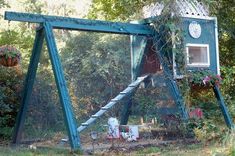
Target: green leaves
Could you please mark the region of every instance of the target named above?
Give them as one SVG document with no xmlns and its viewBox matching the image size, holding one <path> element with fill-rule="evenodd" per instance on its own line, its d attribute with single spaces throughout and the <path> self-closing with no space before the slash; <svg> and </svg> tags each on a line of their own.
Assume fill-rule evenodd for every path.
<svg viewBox="0 0 235 156">
<path fill-rule="evenodd" d="M 231 98 L 232 96 L 234 101 L 235 100 L 234 96 L 235 98 L 235 66 L 231 67 L 221 66 L 221 71 L 223 78 L 223 87 L 222 85 L 223 91 L 226 93 L 224 94 L 228 94 Z"/>
<path fill-rule="evenodd" d="M 8 2 L 7 4 L 6 0 L 0 0 L 0 8 L 9 7 Z"/>
<path fill-rule="evenodd" d="M 131 19 L 135 19 L 136 17 L 141 16 L 142 12 L 142 8 L 148 4 L 149 4 L 156 1 L 152 0 L 93 0 L 93 1 L 90 12 L 89 11 L 88 18 L 97 19 L 113 20 L 118 21 L 126 21 Z"/>
<path fill-rule="evenodd" d="M 66 74 L 66 78 L 69 82 L 70 90 L 73 88 L 73 92 L 75 93 L 74 98 L 83 99 L 83 100 L 76 101 L 75 100 L 73 104 L 76 110 L 83 112 L 84 114 L 78 113 L 83 117 L 89 114 L 88 112 L 99 107 L 103 105 L 127 86 L 130 81 L 130 67 L 129 40 L 129 36 L 114 35 L 97 33 L 81 33 L 77 36 L 72 38 L 66 43 L 66 47 L 61 51 L 63 64 Z"/>
<path fill-rule="evenodd" d="M 15 121 L 20 102 L 20 93 L 22 86 L 23 79 L 22 75 L 17 75 L 17 70 L 14 68 L 9 68 L 1 66 L 0 67 L 0 128 L 1 126 L 0 133 L 0 138 L 7 138 L 11 136 L 11 131 Z"/>
</svg>

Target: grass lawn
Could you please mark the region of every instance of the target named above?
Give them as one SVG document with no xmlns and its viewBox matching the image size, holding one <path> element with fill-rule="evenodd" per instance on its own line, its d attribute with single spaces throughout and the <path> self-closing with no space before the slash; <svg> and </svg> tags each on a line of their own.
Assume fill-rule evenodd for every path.
<svg viewBox="0 0 235 156">
<path fill-rule="evenodd" d="M 213 145 L 205 146 L 201 144 L 192 144 L 190 145 L 171 145 L 167 147 L 162 148 L 154 147 L 146 148 L 148 149 L 143 149 L 133 153 L 135 155 L 152 155 L 171 156 L 208 156 L 213 155 L 213 156 L 217 155 L 219 156 L 228 155 L 228 153 L 225 148 L 222 147 L 218 145 Z"/>
<path fill-rule="evenodd" d="M 218 144 L 205 146 L 202 144 L 192 144 L 190 145 L 171 145 L 163 147 L 151 147 L 133 150 L 132 151 L 120 152 L 101 152 L 103 153 L 96 152 L 95 155 L 118 155 L 143 156 L 147 155 L 148 156 L 156 156 L 160 155 L 167 156 L 203 156 L 216 155 L 220 156 L 227 155 L 235 155 L 235 153 L 233 154 L 229 154 L 227 149 L 222 147 L 223 146 L 216 145 Z M 23 147 L 22 148 L 18 147 L 16 148 L 4 147 L 0 147 L 0 156 L 52 156 L 56 155 L 56 156 L 77 155 L 82 155 L 80 154 L 73 153 L 68 150 L 69 149 L 53 148 L 37 148 L 36 150 Z"/>
<path fill-rule="evenodd" d="M 62 156 L 73 155 L 70 151 L 66 149 L 52 148 L 40 148 L 36 149 L 36 150 L 23 147 L 12 148 L 8 147 L 0 147 L 0 156 L 54 156 L 54 155 L 58 156 Z"/>
</svg>

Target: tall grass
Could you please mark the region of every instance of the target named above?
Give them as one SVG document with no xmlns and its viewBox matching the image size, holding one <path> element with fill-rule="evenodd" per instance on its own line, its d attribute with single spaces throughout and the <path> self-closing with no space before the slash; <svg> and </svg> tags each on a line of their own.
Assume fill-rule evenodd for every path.
<svg viewBox="0 0 235 156">
<path fill-rule="evenodd" d="M 235 129 L 232 129 L 231 132 L 229 132 L 226 136 L 225 140 L 224 141 L 224 145 L 227 150 L 228 154 L 228 155 L 233 156 L 235 156 Z"/>
</svg>

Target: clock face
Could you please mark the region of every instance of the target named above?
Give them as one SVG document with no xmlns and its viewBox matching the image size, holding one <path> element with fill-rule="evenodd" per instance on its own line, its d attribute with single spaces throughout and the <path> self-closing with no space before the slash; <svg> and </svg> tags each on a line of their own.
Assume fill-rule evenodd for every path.
<svg viewBox="0 0 235 156">
<path fill-rule="evenodd" d="M 189 34 L 194 38 L 199 38 L 201 35 L 201 28 L 200 24 L 195 21 L 194 21 L 190 23 L 189 26 Z"/>
</svg>

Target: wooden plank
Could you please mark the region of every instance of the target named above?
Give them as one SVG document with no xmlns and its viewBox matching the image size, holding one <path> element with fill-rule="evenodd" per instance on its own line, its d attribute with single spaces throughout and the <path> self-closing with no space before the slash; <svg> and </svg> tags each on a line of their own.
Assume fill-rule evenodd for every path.
<svg viewBox="0 0 235 156">
<path fill-rule="evenodd" d="M 29 103 L 30 98 L 32 93 L 33 86 L 35 78 L 39 60 L 42 47 L 43 43 L 44 37 L 43 29 L 38 29 L 40 30 L 37 30 L 33 48 L 29 66 L 28 69 L 28 70 L 24 84 L 24 87 L 22 99 L 20 109 L 18 113 L 15 127 L 13 135 L 13 140 L 12 142 L 16 144 L 20 142 L 22 130 L 23 130 L 24 123 L 27 110 Z"/>
<path fill-rule="evenodd" d="M 151 35 L 153 34 L 153 30 L 151 26 L 142 24 L 136 24 L 117 22 L 113 22 L 97 20 L 89 20 L 85 19 L 73 18 L 57 16 L 52 16 L 36 14 L 23 13 L 13 12 L 5 12 L 4 20 L 15 21 L 17 21 L 35 23 L 41 23 L 48 22 L 53 28 L 60 29 L 69 29 L 73 30 L 90 31 L 98 32 L 111 33 L 123 34 L 142 35 Z"/>
<path fill-rule="evenodd" d="M 80 140 L 76 128 L 77 130 L 77 128 L 76 124 L 71 105 L 71 102 L 66 83 L 63 73 L 62 66 L 60 62 L 59 56 L 53 32 L 52 27 L 49 23 L 44 23 L 45 33 L 46 41 L 52 66 L 53 72 L 55 77 L 56 83 L 58 89 L 60 100 L 62 107 L 64 115 L 66 125 L 68 132 L 71 148 L 74 150 L 79 150 L 80 148 Z"/>
<path fill-rule="evenodd" d="M 234 128 L 234 125 L 229 113 L 224 101 L 223 97 L 217 85 L 215 85 L 214 84 L 213 89 L 215 96 L 216 97 L 218 102 L 223 115 L 227 126 L 230 128 Z"/>
</svg>

